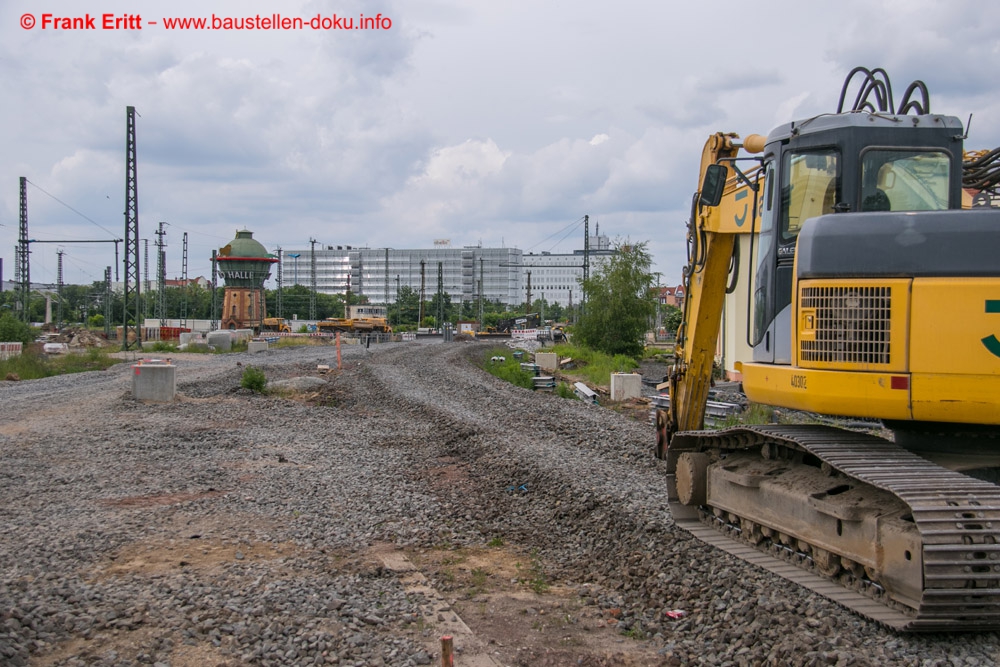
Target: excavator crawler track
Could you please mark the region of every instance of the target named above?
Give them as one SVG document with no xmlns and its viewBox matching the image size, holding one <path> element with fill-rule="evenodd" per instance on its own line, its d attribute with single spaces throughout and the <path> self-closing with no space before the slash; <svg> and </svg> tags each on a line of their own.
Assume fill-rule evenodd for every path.
<svg viewBox="0 0 1000 667">
<path fill-rule="evenodd" d="M 938 466 L 880 437 L 826 426 L 772 425 L 739 427 L 720 431 L 681 432 L 674 436 L 667 451 L 668 471 L 671 475 L 671 507 L 677 524 L 702 540 L 807 587 L 872 620 L 899 631 L 916 632 L 943 631 L 979 631 L 1000 629 L 1000 487 Z M 676 497 L 676 458 L 685 452 L 715 452 L 724 455 L 767 445 L 786 447 L 804 452 L 848 479 L 889 493 L 907 506 L 919 534 L 923 584 L 914 607 L 901 605 L 880 595 L 879 586 L 856 581 L 844 588 L 844 578 L 830 579 L 813 570 L 801 569 L 810 565 L 807 558 L 791 558 L 798 568 L 748 543 L 735 541 L 723 533 L 740 533 L 715 517 L 711 508 L 682 505 Z"/>
</svg>

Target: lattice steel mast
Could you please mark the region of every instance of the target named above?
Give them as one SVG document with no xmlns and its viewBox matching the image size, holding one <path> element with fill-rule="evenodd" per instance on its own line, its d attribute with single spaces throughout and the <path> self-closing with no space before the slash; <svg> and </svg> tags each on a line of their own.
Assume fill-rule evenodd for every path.
<svg viewBox="0 0 1000 667">
<path fill-rule="evenodd" d="M 30 317 L 28 304 L 30 292 L 29 247 L 27 210 L 26 177 L 20 177 L 19 181 L 20 187 L 20 229 L 18 261 L 17 265 L 19 270 L 20 286 L 20 314 L 22 321 L 28 322 Z"/>
<path fill-rule="evenodd" d="M 166 326 L 166 298 L 165 300 L 166 284 L 165 250 L 166 246 L 164 238 L 166 233 L 164 227 L 167 223 L 160 221 L 157 233 L 158 239 L 156 243 L 157 253 L 157 293 L 155 303 L 155 316 L 159 321 L 159 325 L 161 328 Z"/>
<path fill-rule="evenodd" d="M 188 281 L 188 234 L 184 231 L 183 238 L 182 263 L 182 290 L 180 309 L 180 327 L 187 327 L 189 286 Z"/>
<path fill-rule="evenodd" d="M 112 292 L 111 267 L 107 266 L 105 272 L 105 284 L 104 307 L 104 330 L 106 338 L 110 336 L 112 316 Z"/>
<path fill-rule="evenodd" d="M 149 316 L 149 302 L 151 290 L 151 285 L 149 277 L 149 268 L 150 264 L 148 250 L 148 239 L 142 239 L 143 243 L 143 257 L 142 270 L 143 276 L 142 291 L 145 296 L 141 302 L 142 317 L 143 321 Z"/>
<path fill-rule="evenodd" d="M 135 107 L 127 106 L 125 190 L 125 233 L 123 329 L 122 350 L 129 349 L 129 333 L 133 334 L 135 347 L 141 350 L 141 328 L 139 324 L 140 282 L 138 197 L 135 119 Z"/>
<path fill-rule="evenodd" d="M 279 318 L 283 318 L 283 311 L 282 294 L 283 288 L 282 259 L 282 249 L 280 246 L 276 248 L 276 255 L 278 259 L 276 266 L 276 302 L 275 306 L 276 310 L 275 316 Z"/>
<path fill-rule="evenodd" d="M 309 307 L 309 318 L 311 322 L 317 320 L 316 305 L 317 283 L 317 269 L 315 249 L 316 239 L 310 238 L 311 249 L 310 258 L 311 281 Z"/>
<path fill-rule="evenodd" d="M 63 257 L 65 253 L 62 249 L 57 249 L 57 310 L 55 326 L 57 330 L 61 328 L 63 317 L 63 288 L 64 284 L 63 277 Z"/>
</svg>

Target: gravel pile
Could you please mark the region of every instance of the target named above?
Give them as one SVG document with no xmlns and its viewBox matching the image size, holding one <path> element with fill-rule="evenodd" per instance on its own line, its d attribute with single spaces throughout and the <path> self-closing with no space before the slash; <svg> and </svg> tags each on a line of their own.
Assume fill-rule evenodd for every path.
<svg viewBox="0 0 1000 667">
<path fill-rule="evenodd" d="M 572 585 L 587 603 L 616 610 L 620 632 L 650 638 L 664 664 L 927 665 L 990 665 L 1000 657 L 997 634 L 897 636 L 807 591 L 704 545 L 673 526 L 666 503 L 663 464 L 652 457 L 652 428 L 608 410 L 507 385 L 475 367 L 488 344 L 423 342 L 344 348 L 344 371 L 318 374 L 317 364 L 337 365 L 332 348 L 289 349 L 254 355 L 176 355 L 179 399 L 169 404 L 137 404 L 131 397 L 128 364 L 103 372 L 0 385 L 3 414 L 0 437 L 0 665 L 432 665 L 418 621 L 424 601 L 403 589 L 397 574 L 366 554 L 378 543 L 413 549 L 481 545 L 496 537 L 537 553 L 549 579 Z M 271 386 L 302 376 L 319 376 L 324 382 L 305 385 L 310 401 L 251 393 L 238 387 L 247 364 L 263 368 Z M 428 484 L 436 470 L 458 463 L 468 475 L 464 484 Z"/>
</svg>

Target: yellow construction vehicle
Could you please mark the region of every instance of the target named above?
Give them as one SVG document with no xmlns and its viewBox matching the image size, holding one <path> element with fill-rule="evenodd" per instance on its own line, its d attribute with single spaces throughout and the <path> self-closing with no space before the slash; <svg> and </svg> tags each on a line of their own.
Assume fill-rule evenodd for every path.
<svg viewBox="0 0 1000 667">
<path fill-rule="evenodd" d="M 678 331 L 676 361 L 668 373 L 670 407 L 657 412 L 657 455 L 667 460 L 668 492 L 675 521 L 698 537 L 803 584 L 880 623 L 905 631 L 1000 629 L 1000 379 L 1000 208 L 962 210 L 964 129 L 958 118 L 930 114 L 926 86 L 914 81 L 896 110 L 885 71 L 857 68 L 847 79 L 838 112 L 782 125 L 765 137 L 713 134 L 705 145 L 689 226 L 684 319 Z M 747 334 L 753 357 L 741 364 L 744 390 L 751 401 L 784 408 L 873 420 L 870 432 L 817 424 L 776 424 L 704 431 L 705 410 L 726 290 L 750 289 Z M 734 257 L 734 238 L 748 232 L 755 241 L 750 259 Z M 856 73 L 865 77 L 852 110 L 844 111 L 844 98 Z M 978 186 L 984 193 L 998 184 L 994 179 Z"/>
<path fill-rule="evenodd" d="M 261 329 L 262 332 L 274 332 L 291 333 L 291 328 L 287 321 L 283 318 L 264 318 L 262 322 Z"/>
</svg>

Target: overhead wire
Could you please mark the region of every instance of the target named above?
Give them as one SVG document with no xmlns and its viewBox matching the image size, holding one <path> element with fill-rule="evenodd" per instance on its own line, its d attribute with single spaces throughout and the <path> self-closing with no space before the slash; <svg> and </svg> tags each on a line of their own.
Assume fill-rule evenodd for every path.
<svg viewBox="0 0 1000 667">
<path fill-rule="evenodd" d="M 565 227 L 557 231 L 525 250 L 528 251 L 533 250 L 558 234 L 563 232 L 568 229 L 571 232 L 583 222 L 586 216 L 582 216 Z"/>
<path fill-rule="evenodd" d="M 113 238 L 117 238 L 115 234 L 88 216 L 53 195 L 31 181 L 26 179 L 26 182 L 30 184 L 41 192 L 59 203 L 112 236 Z"/>
</svg>

